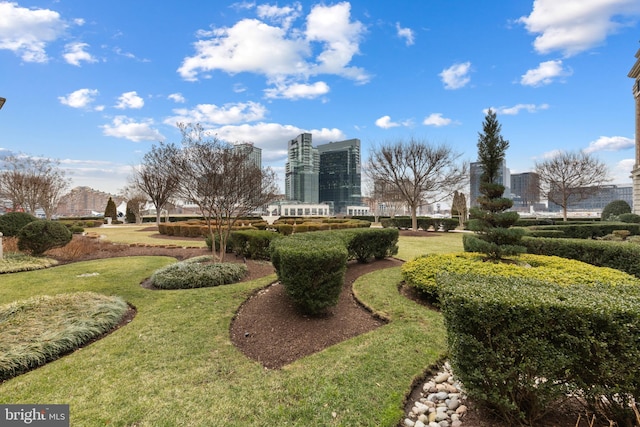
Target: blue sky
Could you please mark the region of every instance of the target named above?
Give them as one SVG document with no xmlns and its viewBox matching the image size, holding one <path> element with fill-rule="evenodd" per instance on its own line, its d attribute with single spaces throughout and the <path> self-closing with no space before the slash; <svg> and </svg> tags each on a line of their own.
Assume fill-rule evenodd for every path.
<svg viewBox="0 0 640 427">
<path fill-rule="evenodd" d="M 478 134 L 488 107 L 497 110 L 503 137 L 511 142 L 506 161 L 513 174 L 532 170 L 534 163 L 557 150 L 588 150 L 608 165 L 615 183 L 629 184 L 634 161 L 634 102 L 631 90 L 633 81 L 627 77 L 640 47 L 640 3 L 636 0 L 539 0 L 531 1 L 423 0 L 263 3 L 259 2 L 123 0 L 97 1 L 0 0 L 0 96 L 8 99 L 0 114 L 0 154 L 18 153 L 59 159 L 75 185 L 84 185 L 113 193 L 124 187 L 132 169 L 157 141 L 181 142 L 176 122 L 199 123 L 227 142 L 252 142 L 263 150 L 263 165 L 272 167 L 283 176 L 288 141 L 303 132 L 312 132 L 314 144 L 359 137 L 365 162 L 371 146 L 413 138 L 449 145 L 467 161 L 476 160 Z"/>
</svg>

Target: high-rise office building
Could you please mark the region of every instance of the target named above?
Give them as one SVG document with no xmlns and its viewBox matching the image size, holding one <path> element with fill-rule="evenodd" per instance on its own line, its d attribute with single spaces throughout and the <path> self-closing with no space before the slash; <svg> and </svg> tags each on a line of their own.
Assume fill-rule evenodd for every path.
<svg viewBox="0 0 640 427">
<path fill-rule="evenodd" d="M 480 179 L 483 172 L 483 168 L 481 162 L 472 162 L 470 165 L 470 197 L 469 199 L 470 207 L 475 207 L 479 205 L 477 200 L 481 195 L 479 190 L 480 184 Z M 503 197 L 507 198 L 511 198 L 511 191 L 510 172 L 506 165 L 506 161 L 503 161 L 500 170 L 497 182 L 505 187 Z"/>
<path fill-rule="evenodd" d="M 288 158 L 285 167 L 285 196 L 287 200 L 308 203 L 318 203 L 319 169 L 319 154 L 317 149 L 312 146 L 312 135 L 309 133 L 304 133 L 299 135 L 294 139 L 288 142 Z"/>
<path fill-rule="evenodd" d="M 262 169 L 262 149 L 258 148 L 253 143 L 245 142 L 243 143 L 239 143 L 234 145 L 234 150 L 243 154 L 246 155 L 246 162 L 251 165 Z"/>
<path fill-rule="evenodd" d="M 347 207 L 361 205 L 361 170 L 360 139 L 350 139 L 344 141 L 332 142 L 318 146 L 319 160 L 319 201 L 326 203 L 332 203 L 334 208 L 334 214 L 347 213 Z"/>
<path fill-rule="evenodd" d="M 526 172 L 524 173 L 512 174 L 510 179 L 511 185 L 511 193 L 514 204 L 514 209 L 534 207 L 540 203 L 540 184 L 539 175 L 534 172 Z"/>
</svg>

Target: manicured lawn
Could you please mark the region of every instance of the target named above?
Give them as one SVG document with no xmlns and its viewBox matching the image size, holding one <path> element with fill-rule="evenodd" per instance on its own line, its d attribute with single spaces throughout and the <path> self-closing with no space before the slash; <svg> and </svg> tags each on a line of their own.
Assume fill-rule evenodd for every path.
<svg viewBox="0 0 640 427">
<path fill-rule="evenodd" d="M 366 305 L 390 318 L 390 324 L 292 363 L 281 370 L 266 370 L 258 363 L 248 359 L 233 346 L 229 337 L 229 326 L 236 309 L 251 293 L 276 279 L 272 276 L 250 282 L 211 288 L 171 291 L 150 291 L 140 287 L 140 281 L 157 269 L 176 260 L 165 257 L 128 257 L 77 263 L 41 270 L 0 276 L 0 304 L 43 294 L 89 291 L 120 296 L 137 308 L 137 316 L 131 323 L 103 339 L 43 367 L 0 384 L 0 403 L 70 403 L 72 426 L 112 425 L 117 426 L 225 426 L 236 425 L 259 426 L 395 426 L 402 416 L 402 402 L 414 378 L 445 355 L 445 330 L 441 316 L 399 295 L 400 268 L 376 271 L 356 282 L 353 290 Z M 424 238 L 401 238 L 399 258 L 410 259 L 422 253 L 461 249 L 461 237 L 456 233 L 440 233 Z M 119 230 L 115 227 L 99 231 Z"/>
<path fill-rule="evenodd" d="M 154 223 L 146 223 L 143 225 L 117 225 L 108 227 L 92 228 L 87 228 L 85 232 L 98 234 L 104 236 L 104 239 L 117 243 L 139 243 L 160 245 L 163 244 L 173 244 L 188 247 L 206 247 L 204 238 L 200 239 L 182 239 L 178 236 L 174 236 L 169 240 L 152 236 L 158 236 L 157 228 Z M 155 227 L 155 230 L 149 231 L 147 230 Z"/>
</svg>

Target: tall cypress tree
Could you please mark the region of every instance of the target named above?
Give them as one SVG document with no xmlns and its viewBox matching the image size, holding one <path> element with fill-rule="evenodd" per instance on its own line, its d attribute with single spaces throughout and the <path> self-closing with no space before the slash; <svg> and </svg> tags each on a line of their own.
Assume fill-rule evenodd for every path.
<svg viewBox="0 0 640 427">
<path fill-rule="evenodd" d="M 478 160 L 482 168 L 480 179 L 479 191 L 481 195 L 477 200 L 479 206 L 470 209 L 470 219 L 468 228 L 476 233 L 472 236 L 464 236 L 465 250 L 483 253 L 490 259 L 499 260 L 504 256 L 515 255 L 526 252 L 526 247 L 519 245 L 523 234 L 523 230 L 509 228 L 519 220 L 518 212 L 506 212 L 513 206 L 513 200 L 503 197 L 505 186 L 499 183 L 502 169 L 505 159 L 506 151 L 510 143 L 501 136 L 501 127 L 494 111 L 489 110 L 483 123 L 483 131 L 479 133 L 478 144 Z"/>
<path fill-rule="evenodd" d="M 104 218 L 105 217 L 106 218 L 111 217 L 115 222 L 118 218 L 117 211 L 117 208 L 114 201 L 113 201 L 111 197 L 109 197 L 105 210 Z"/>
</svg>

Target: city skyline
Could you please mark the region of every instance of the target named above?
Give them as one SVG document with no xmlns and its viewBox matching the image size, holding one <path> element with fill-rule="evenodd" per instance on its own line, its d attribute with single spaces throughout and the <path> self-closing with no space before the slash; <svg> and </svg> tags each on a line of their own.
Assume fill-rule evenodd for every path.
<svg viewBox="0 0 640 427">
<path fill-rule="evenodd" d="M 589 151 L 609 166 L 615 184 L 631 184 L 630 172 L 634 165 L 634 117 L 633 80 L 627 77 L 638 49 L 640 5 L 636 0 L 498 1 L 488 4 L 467 0 L 458 2 L 401 0 L 394 2 L 341 1 L 324 4 L 306 1 L 273 3 L 220 1 L 185 3 L 117 0 L 101 4 L 59 2 L 52 0 L 0 1 L 0 55 L 0 96 L 7 99 L 0 113 L 0 156 L 20 153 L 60 160 L 74 186 L 87 186 L 113 194 L 124 187 L 132 169 L 158 141 L 180 143 L 181 135 L 175 123 L 200 123 L 215 136 L 231 143 L 251 142 L 262 151 L 262 163 L 277 171 L 283 194 L 288 141 L 303 133 L 311 133 L 316 145 L 359 138 L 363 167 L 373 146 L 412 138 L 451 146 L 467 163 L 476 161 L 477 136 L 488 108 L 496 110 L 504 138 L 511 142 L 505 157 L 512 174 L 532 171 L 534 163 L 560 149 Z"/>
</svg>

